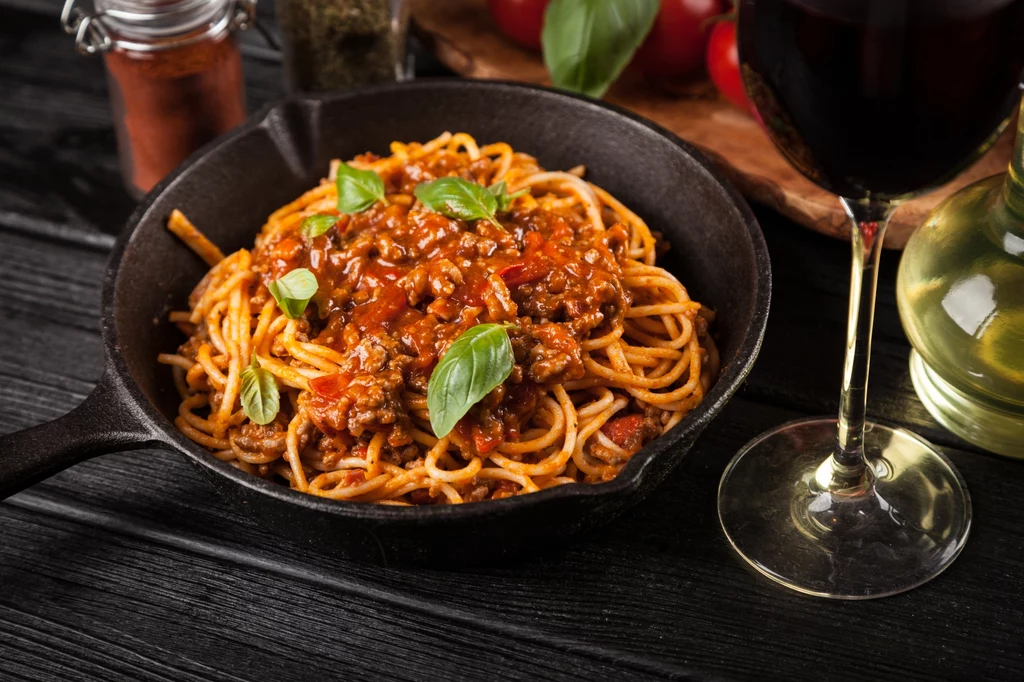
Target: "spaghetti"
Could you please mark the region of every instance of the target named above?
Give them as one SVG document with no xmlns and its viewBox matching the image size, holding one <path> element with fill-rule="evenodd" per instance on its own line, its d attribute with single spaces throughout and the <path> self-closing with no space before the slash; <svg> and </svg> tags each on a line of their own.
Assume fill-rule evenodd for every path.
<svg viewBox="0 0 1024 682">
<path fill-rule="evenodd" d="M 396 505 L 467 502 L 506 497 L 560 485 L 611 480 L 645 443 L 672 428 L 702 400 L 717 372 L 718 354 L 707 330 L 714 313 L 692 300 L 676 278 L 655 264 L 660 240 L 637 215 L 601 188 L 583 180 L 584 168 L 552 173 L 503 142 L 480 146 L 468 134 L 445 134 L 425 144 L 392 142 L 390 156 L 360 155 L 349 166 L 376 172 L 386 185 L 386 196 L 361 213 L 339 214 L 334 161 L 329 178 L 270 216 L 251 249 L 225 256 L 176 210 L 168 227 L 213 266 L 189 297 L 189 310 L 169 314 L 189 338 L 175 354 L 162 354 L 158 361 L 170 365 L 182 400 L 176 425 L 188 437 L 241 470 L 323 497 Z M 509 378 L 479 401 L 445 438 L 431 432 L 426 388 L 433 369 L 456 338 L 476 324 L 506 322 L 515 362 Z M 489 187 L 503 180 L 515 198 L 497 220 L 461 220 L 428 210 L 412 193 L 418 185 L 445 176 L 455 176 Z M 280 410 L 269 424 L 256 424 L 241 407 L 242 375 L 255 359 L 280 388 Z M 282 312 L 267 286 L 300 267 L 314 273 L 318 289 L 304 313 L 292 320 Z M 301 227 L 308 217 L 324 215 L 338 219 L 325 233 L 310 237 Z"/>
</svg>

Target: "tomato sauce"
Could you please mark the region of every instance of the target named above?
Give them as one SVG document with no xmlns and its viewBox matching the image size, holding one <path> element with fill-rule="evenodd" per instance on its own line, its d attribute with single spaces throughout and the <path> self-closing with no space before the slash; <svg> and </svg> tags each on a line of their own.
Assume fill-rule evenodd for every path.
<svg viewBox="0 0 1024 682">
<path fill-rule="evenodd" d="M 479 454 L 490 452 L 507 439 L 518 439 L 520 422 L 534 410 L 546 387 L 584 376 L 581 341 L 593 331 L 620 322 L 631 300 L 622 282 L 621 262 L 625 259 L 625 229 L 618 225 L 598 234 L 572 209 L 546 208 L 534 205 L 498 215 L 501 228 L 483 220 L 470 222 L 449 218 L 417 205 L 380 204 L 338 222 L 323 235 L 310 240 L 296 229 L 271 239 L 255 253 L 254 264 L 265 285 L 296 267 L 309 268 L 320 286 L 301 323 L 305 337 L 343 353 L 349 361 L 343 372 L 312 380 L 306 408 L 316 425 L 327 434 L 387 433 L 389 448 L 411 444 L 411 420 L 403 392 L 425 395 L 430 373 L 450 344 L 470 327 L 487 322 L 508 323 L 516 365 L 509 379 L 473 408 L 456 430 Z M 464 178 L 480 182 L 473 171 L 442 155 L 431 164 L 413 163 L 382 175 L 389 194 L 411 194 L 415 185 L 460 169 Z M 256 297 L 266 301 L 265 286 Z"/>
</svg>

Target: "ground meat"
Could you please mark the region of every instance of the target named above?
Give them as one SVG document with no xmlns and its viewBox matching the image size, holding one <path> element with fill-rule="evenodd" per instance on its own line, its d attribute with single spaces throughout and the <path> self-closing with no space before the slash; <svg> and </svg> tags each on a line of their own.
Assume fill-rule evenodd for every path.
<svg viewBox="0 0 1024 682">
<path fill-rule="evenodd" d="M 551 382 L 562 383 L 569 380 L 582 378 L 584 371 L 581 346 L 563 325 L 549 323 L 530 327 L 530 336 L 538 342 L 532 348 L 529 354 L 527 376 L 529 380 L 542 384 Z"/>
<path fill-rule="evenodd" d="M 356 443 L 355 439 L 346 433 L 343 433 L 333 436 L 324 435 L 319 441 L 316 446 L 316 450 L 321 461 L 327 469 L 334 468 L 341 459 L 348 457 L 353 454 L 353 447 Z"/>
<path fill-rule="evenodd" d="M 401 392 L 404 386 L 402 374 L 399 370 L 389 369 L 372 374 L 362 374 L 353 378 L 341 391 L 339 396 L 325 396 L 311 390 L 306 406 L 311 419 L 323 431 L 328 434 L 347 432 L 359 438 L 366 430 L 377 432 L 388 430 L 401 420 L 407 418 L 401 399 Z"/>
<path fill-rule="evenodd" d="M 607 230 L 605 237 L 607 247 L 612 254 L 618 258 L 624 257 L 629 241 L 629 229 L 620 223 L 616 223 Z"/>
<path fill-rule="evenodd" d="M 193 335 L 186 342 L 179 347 L 178 354 L 195 361 L 199 349 L 206 341 L 198 335 Z"/>
<path fill-rule="evenodd" d="M 429 489 L 418 489 L 409 493 L 410 502 L 415 505 L 427 505 L 439 503 L 443 499 L 443 495 L 439 496 L 432 496 Z"/>
<path fill-rule="evenodd" d="M 402 446 L 385 448 L 381 456 L 382 460 L 397 466 L 404 466 L 408 463 L 416 459 L 420 456 L 420 450 L 414 443 Z"/>
<path fill-rule="evenodd" d="M 388 442 L 381 456 L 405 467 L 421 448 L 412 444 L 413 423 L 404 408 L 403 391 L 426 394 L 431 374 L 455 339 L 479 323 L 507 323 L 516 363 L 508 379 L 469 414 L 468 440 L 477 452 L 485 452 L 518 435 L 522 415 L 535 408 L 541 387 L 584 377 L 582 341 L 622 317 L 631 302 L 623 284 L 620 261 L 628 247 L 628 229 L 618 224 L 596 236 L 575 208 L 547 208 L 526 201 L 497 216 L 500 226 L 486 220 L 467 221 L 447 217 L 413 202 L 393 202 L 345 217 L 326 233 L 315 238 L 284 232 L 254 252 L 255 269 L 261 274 L 261 284 L 253 290 L 266 301 L 266 281 L 301 266 L 315 274 L 319 289 L 299 321 L 296 337 L 329 347 L 346 358 L 338 373 L 312 379 L 303 404 L 317 428 L 329 437 L 319 441 L 324 463 L 345 456 L 350 444 L 333 440 L 341 435 L 366 443 L 375 433 L 384 433 Z M 440 153 L 427 162 L 412 162 L 383 173 L 387 193 L 411 193 L 418 183 L 454 174 L 490 184 L 484 175 L 491 162 L 467 165 L 461 156 Z M 276 341 L 270 353 L 284 358 L 288 351 Z M 504 492 L 488 485 L 489 494 Z"/>
<path fill-rule="evenodd" d="M 457 319 L 461 311 L 458 303 L 448 298 L 437 298 L 427 308 L 428 312 L 443 321 L 448 322 Z"/>
<path fill-rule="evenodd" d="M 232 441 L 242 450 L 256 454 L 269 455 L 273 454 L 282 455 L 286 450 L 286 438 L 287 424 L 276 421 L 266 425 L 261 425 L 248 421 L 232 434 Z"/>
<path fill-rule="evenodd" d="M 518 307 L 512 298 L 509 290 L 500 276 L 492 273 L 487 279 L 487 287 L 484 291 L 483 296 L 489 314 L 492 320 L 511 322 L 516 320 L 518 313 Z"/>
<path fill-rule="evenodd" d="M 471 490 L 467 493 L 462 493 L 463 500 L 469 502 L 476 502 L 486 500 L 490 492 L 489 486 L 481 484 L 471 488 Z"/>
<path fill-rule="evenodd" d="M 463 277 L 461 272 L 449 259 L 442 259 L 430 265 L 429 269 L 428 284 L 430 292 L 433 296 L 438 297 L 450 296 L 454 292 L 456 285 L 463 283 Z"/>
<path fill-rule="evenodd" d="M 694 319 L 694 326 L 699 339 L 703 339 L 706 338 L 709 324 L 707 318 L 701 315 L 697 315 Z"/>
<path fill-rule="evenodd" d="M 391 263 L 396 264 L 403 262 L 409 255 L 414 255 L 407 253 L 406 248 L 396 243 L 390 235 L 385 233 L 377 236 L 375 245 L 380 257 Z"/>
<path fill-rule="evenodd" d="M 516 492 L 517 487 L 515 483 L 505 480 L 498 480 L 495 484 L 493 493 L 491 499 L 500 499 L 513 496 Z"/>
<path fill-rule="evenodd" d="M 257 259 L 254 270 L 262 274 L 263 284 L 268 284 L 294 269 L 303 259 L 307 251 L 306 244 L 301 240 L 288 235 L 261 249 L 261 257 Z"/>
<path fill-rule="evenodd" d="M 424 299 L 429 287 L 428 276 L 428 269 L 423 266 L 417 266 L 410 271 L 398 282 L 406 293 L 408 305 L 413 306 L 418 305 L 420 301 Z"/>
<path fill-rule="evenodd" d="M 412 428 L 411 424 L 407 418 L 400 418 L 394 423 L 387 435 L 387 442 L 389 446 L 395 448 L 412 445 L 413 441 Z"/>
<path fill-rule="evenodd" d="M 459 253 L 465 256 L 470 257 L 474 256 L 481 257 L 488 257 L 494 254 L 498 248 L 498 244 L 492 239 L 480 236 L 470 232 L 466 232 L 461 235 L 459 245 Z"/>
<path fill-rule="evenodd" d="M 546 320 L 573 324 L 577 332 L 582 334 L 600 325 L 606 316 L 613 317 L 628 306 L 629 299 L 619 279 L 610 277 L 604 270 L 582 270 L 579 276 L 570 276 L 564 271 L 552 267 L 551 273 L 540 280 L 513 289 L 512 297 L 518 305 L 519 314 L 526 315 L 538 320 Z"/>
</svg>

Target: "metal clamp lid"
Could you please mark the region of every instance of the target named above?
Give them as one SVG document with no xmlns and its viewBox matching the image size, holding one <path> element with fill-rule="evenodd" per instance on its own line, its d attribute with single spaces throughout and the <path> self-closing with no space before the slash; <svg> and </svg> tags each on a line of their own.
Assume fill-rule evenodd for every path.
<svg viewBox="0 0 1024 682">
<path fill-rule="evenodd" d="M 178 7 L 158 13 L 130 12 L 116 9 L 94 10 L 91 14 L 75 6 L 78 0 L 66 0 L 61 13 L 61 24 L 65 33 L 75 36 L 76 49 L 82 54 L 90 55 L 116 48 L 140 52 L 153 52 L 197 43 L 227 31 L 248 29 L 256 22 L 256 0 L 226 0 L 223 12 L 218 12 L 216 21 L 206 22 L 206 28 L 198 33 L 193 31 L 194 24 L 185 23 L 183 32 L 179 26 L 178 33 L 185 33 L 184 37 L 175 40 L 172 30 L 148 29 L 146 22 L 183 20 L 195 14 L 198 2 L 182 2 Z M 154 41 L 132 40 L 123 35 L 125 27 L 134 28 L 136 34 L 151 36 L 158 39 Z"/>
</svg>

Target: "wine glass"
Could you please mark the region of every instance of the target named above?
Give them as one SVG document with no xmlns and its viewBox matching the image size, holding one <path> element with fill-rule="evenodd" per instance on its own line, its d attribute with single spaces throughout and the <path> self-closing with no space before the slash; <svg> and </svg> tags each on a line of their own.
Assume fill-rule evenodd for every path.
<svg viewBox="0 0 1024 682">
<path fill-rule="evenodd" d="M 971 521 L 970 499 L 961 476 L 947 459 L 925 440 L 905 430 L 865 421 L 865 407 L 878 263 L 887 222 L 898 202 L 940 185 L 982 155 L 1004 130 L 1018 96 L 1024 65 L 1024 0 L 739 0 L 739 55 L 746 89 L 774 143 L 797 169 L 818 185 L 838 195 L 851 222 L 853 261 L 845 361 L 838 419 L 804 419 L 779 426 L 748 443 L 727 466 L 719 488 L 719 518 L 730 541 L 743 558 L 772 580 L 806 594 L 843 599 L 873 598 L 902 592 L 935 577 L 955 559 L 967 538 Z"/>
</svg>

